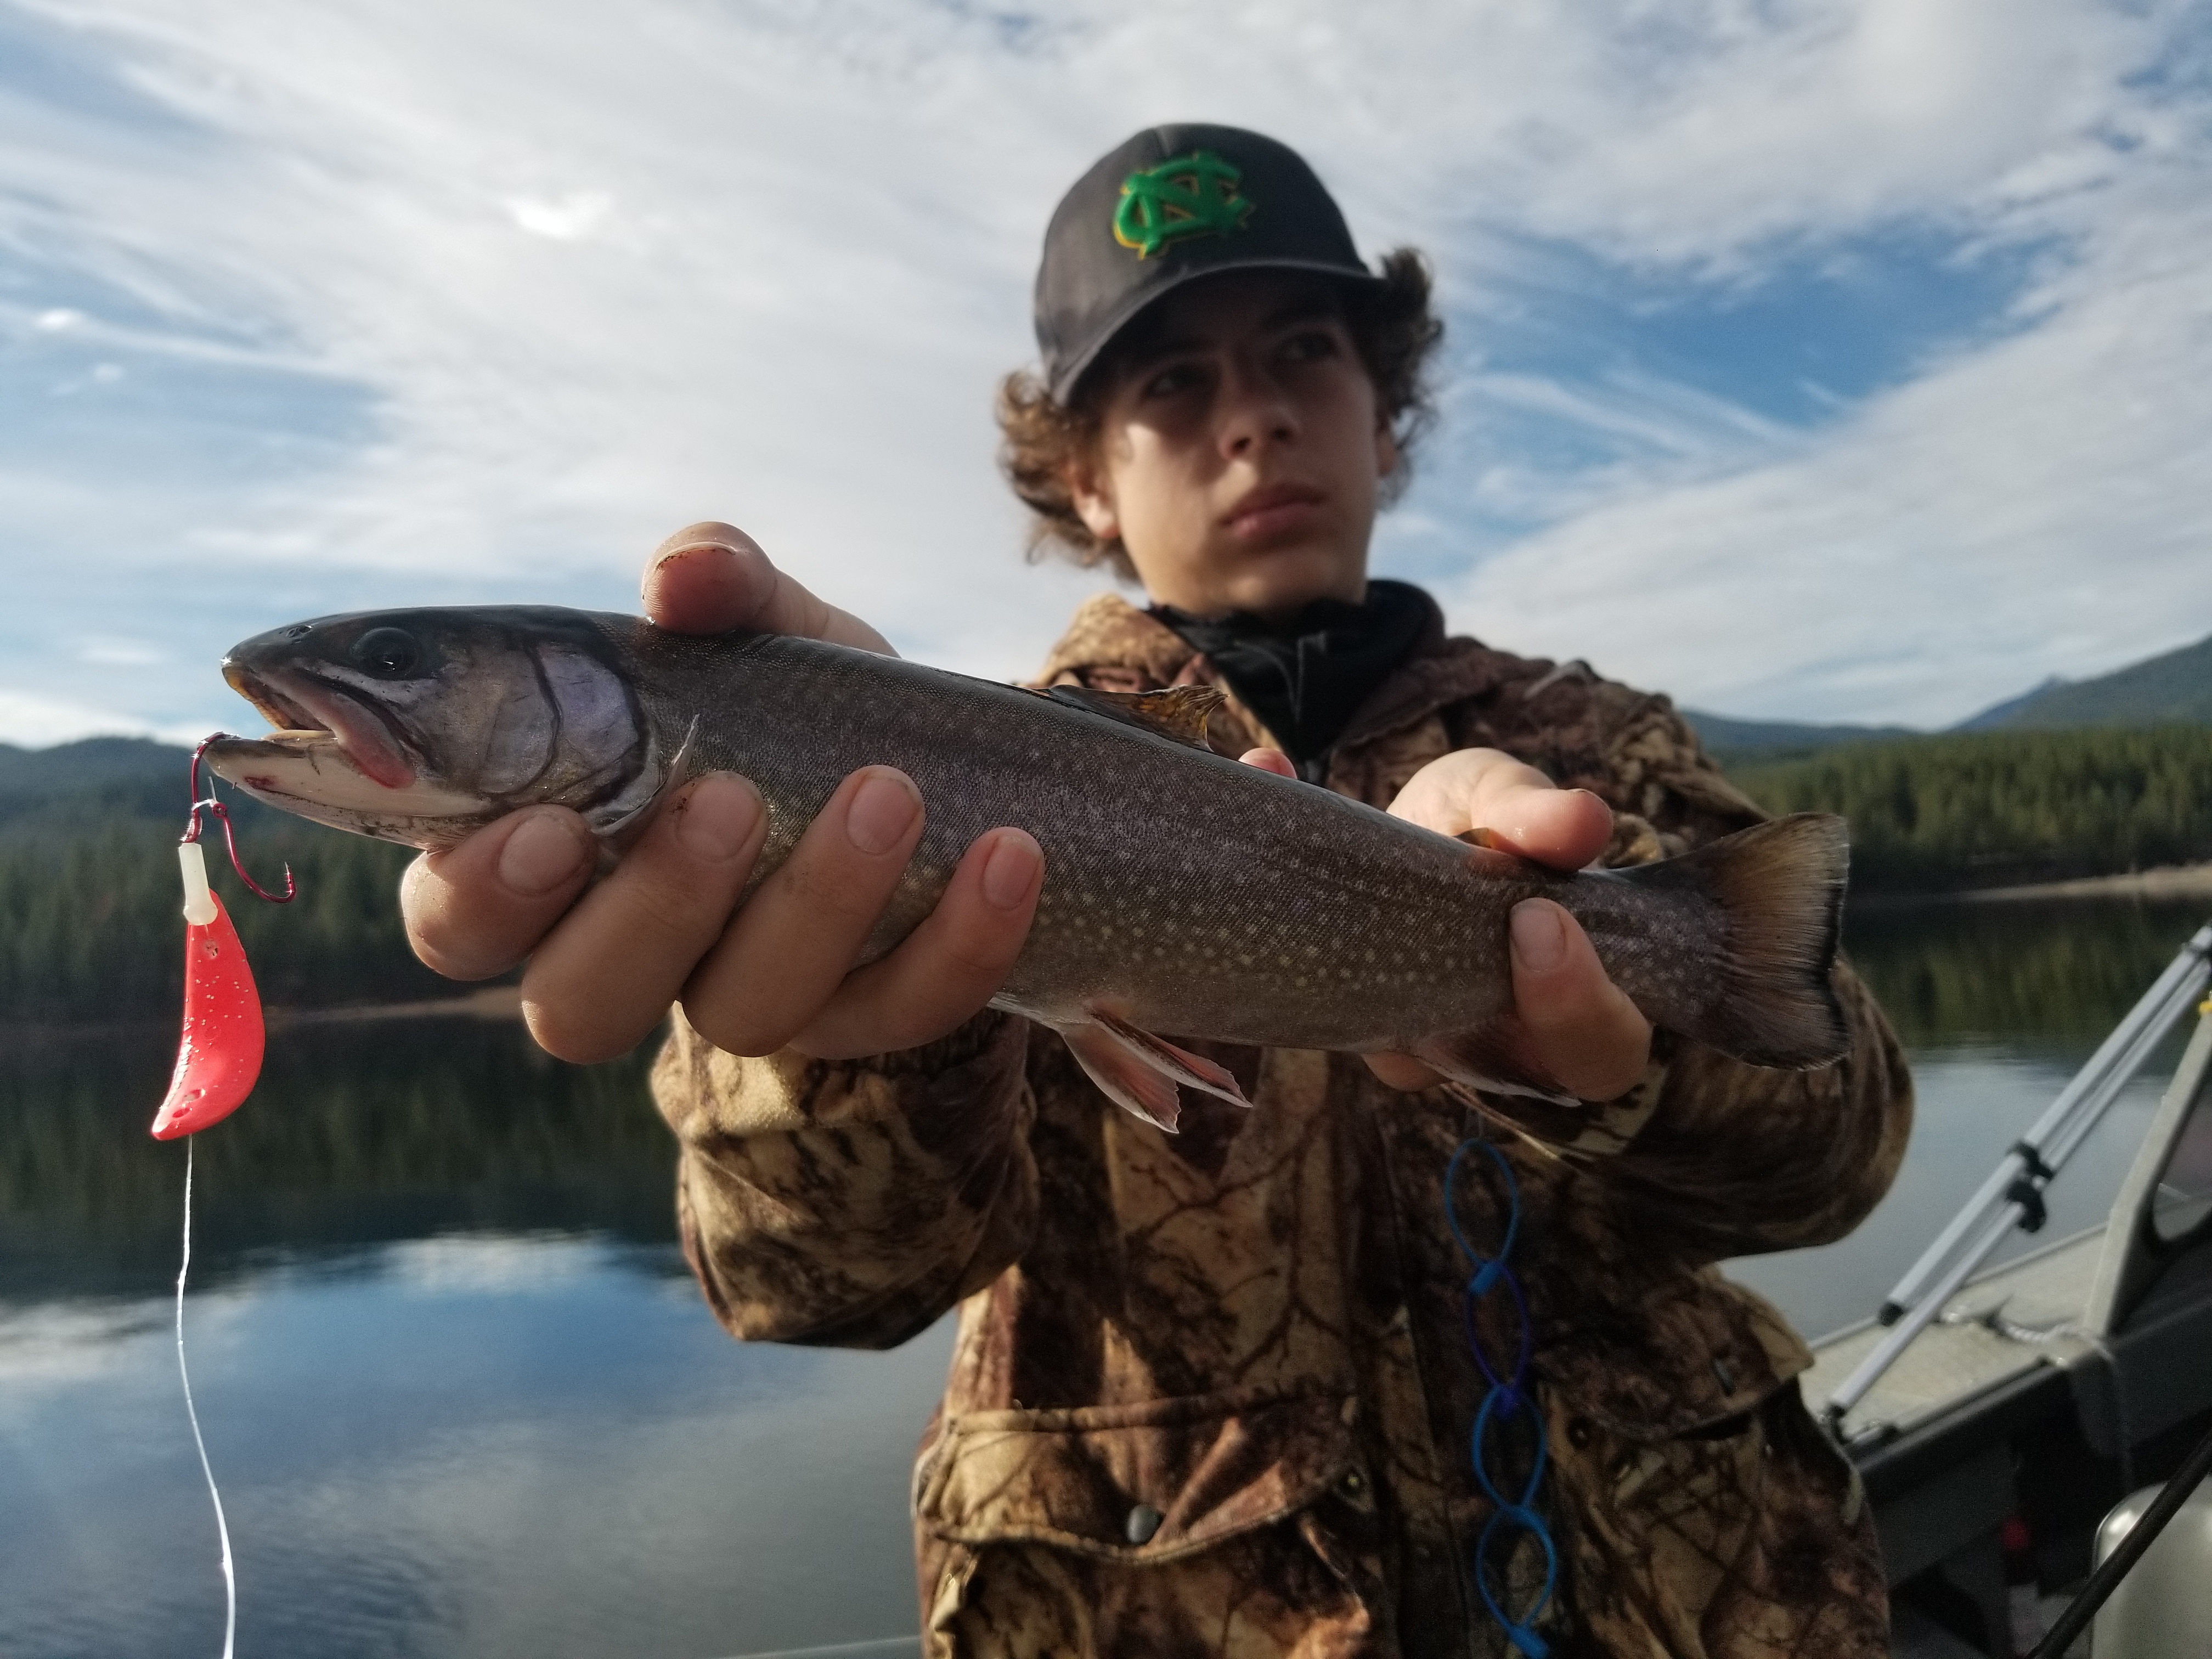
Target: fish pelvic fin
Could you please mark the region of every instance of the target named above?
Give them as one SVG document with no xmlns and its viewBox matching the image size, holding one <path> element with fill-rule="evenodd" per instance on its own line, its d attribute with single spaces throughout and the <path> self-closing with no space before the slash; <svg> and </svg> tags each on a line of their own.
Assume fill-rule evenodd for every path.
<svg viewBox="0 0 2212 1659">
<path fill-rule="evenodd" d="M 1211 712 L 1224 702 L 1222 693 L 1212 686 L 1189 684 L 1144 693 L 1095 690 L 1074 684 L 1052 687 L 1044 693 L 1054 700 L 1145 729 L 1177 742 L 1210 752 L 1206 727 Z"/>
<path fill-rule="evenodd" d="M 1181 1108 L 1179 1085 L 1188 1085 L 1243 1107 L 1250 1106 L 1232 1074 L 1214 1062 L 1179 1048 L 1103 1010 L 1091 1008 L 1089 1021 L 1056 1025 L 1079 1064 L 1103 1093 L 1126 1109 L 1168 1133 L 1178 1133 Z"/>
<path fill-rule="evenodd" d="M 1809 1070 L 1840 1060 L 1850 1050 L 1850 1033 L 1830 977 L 1839 939 L 1849 865 L 1848 828 L 1843 817 L 1802 812 L 1751 827 L 1665 862 L 1619 869 L 1611 873 L 1633 885 L 1698 891 L 1724 915 L 1726 934 L 1716 961 L 1717 992 L 1686 1024 L 1672 1020 L 1680 1034 L 1749 1064 L 1781 1069 Z"/>
</svg>

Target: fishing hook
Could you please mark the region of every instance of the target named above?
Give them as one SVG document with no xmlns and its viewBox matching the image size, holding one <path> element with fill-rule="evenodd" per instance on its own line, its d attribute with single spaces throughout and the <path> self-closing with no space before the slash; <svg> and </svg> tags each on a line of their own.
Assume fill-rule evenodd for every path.
<svg viewBox="0 0 2212 1659">
<path fill-rule="evenodd" d="M 285 891 L 280 896 L 266 890 L 246 871 L 235 844 L 234 828 L 226 806 L 214 795 L 212 783 L 206 797 L 200 796 L 200 769 L 204 751 L 212 743 L 232 735 L 219 732 L 204 739 L 191 754 L 189 787 L 193 798 L 186 830 L 179 839 L 182 845 L 198 842 L 203 830 L 199 815 L 204 807 L 211 812 L 222 825 L 228 858 L 238 877 L 254 895 L 272 903 L 286 903 L 296 897 L 296 881 L 289 862 L 284 866 Z"/>
</svg>

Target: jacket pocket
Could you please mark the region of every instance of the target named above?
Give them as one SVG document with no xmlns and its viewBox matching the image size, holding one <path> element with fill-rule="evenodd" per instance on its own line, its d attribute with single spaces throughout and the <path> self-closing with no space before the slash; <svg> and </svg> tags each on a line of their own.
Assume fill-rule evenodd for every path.
<svg viewBox="0 0 2212 1659">
<path fill-rule="evenodd" d="M 1854 1473 L 1804 1412 L 1796 1379 L 1809 1362 L 1809 1351 L 1764 1299 L 1708 1272 L 1669 1280 L 1622 1307 L 1570 1328 L 1540 1350 L 1553 1431 L 1555 1493 L 1571 1520 L 1566 1530 L 1580 1625 L 1603 1652 L 1663 1652 L 1698 1659 L 1788 1652 L 1874 1656 L 1884 1651 L 1880 1573 Z"/>
<path fill-rule="evenodd" d="M 1730 1420 L 1742 1419 L 1809 1366 L 1812 1353 L 1770 1303 L 1710 1270 L 1662 1284 L 1618 1313 L 1577 1322 L 1539 1346 L 1538 1370 L 1574 1414 L 1623 1439 L 1648 1442 L 1730 1431 Z"/>
<path fill-rule="evenodd" d="M 1255 1655 L 1360 1651 L 1373 1629 L 1379 1582 L 1371 1491 L 1358 1462 L 1352 1400 L 1335 1392 L 1243 1389 L 1123 1406 L 968 1413 L 947 1419 L 917 1468 L 915 1501 L 922 1543 L 927 1652 L 933 1655 L 1222 1651 Z"/>
</svg>

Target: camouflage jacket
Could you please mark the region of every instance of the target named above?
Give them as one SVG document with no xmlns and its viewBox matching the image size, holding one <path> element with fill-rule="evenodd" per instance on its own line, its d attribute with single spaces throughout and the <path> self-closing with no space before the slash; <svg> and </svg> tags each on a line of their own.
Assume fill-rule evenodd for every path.
<svg viewBox="0 0 2212 1659">
<path fill-rule="evenodd" d="M 654 1072 L 655 1095 L 681 1141 L 678 1209 L 686 1253 L 719 1319 L 741 1338 L 868 1347 L 897 1345 L 959 1307 L 946 1396 L 923 1438 L 913 1486 L 926 1653 L 952 1656 L 1495 1656 L 1510 1652 L 1470 1568 L 1492 1509 L 1469 1466 L 1468 1434 L 1486 1389 L 1462 1327 L 1463 1266 L 1442 1207 L 1446 1164 L 1479 1115 L 1443 1091 L 1395 1093 L 1352 1055 L 1213 1047 L 1257 1109 L 1187 1094 L 1182 1134 L 1168 1136 L 1107 1103 L 1049 1030 L 989 1012 L 928 1048 L 850 1062 L 729 1056 L 678 1024 Z M 1878 1200 L 1900 1162 L 1912 1110 L 1906 1068 L 1878 1008 L 1844 967 L 1836 975 L 1856 1043 L 1845 1061 L 1812 1074 L 1759 1071 L 1663 1038 L 1644 1082 L 1608 1106 L 1529 1115 L 1498 1138 L 1522 1194 L 1518 1243 L 1552 1462 L 1539 1499 L 1558 1544 L 1559 1584 L 1538 1625 L 1555 1655 L 1876 1656 L 1887 1650 L 1883 1575 L 1856 1478 L 1805 1413 L 1794 1379 L 1810 1356 L 1774 1309 L 1718 1276 L 1718 1259 L 1837 1239 Z M 1459 747 L 1496 746 L 1606 799 L 1617 813 L 1610 863 L 1654 860 L 1758 820 L 1664 698 L 1443 635 L 1440 618 L 1332 751 L 1328 787 L 1380 806 L 1424 763 Z M 1181 638 L 1115 597 L 1087 602 L 1047 665 L 1044 681 L 1140 690 L 1210 677 Z M 1541 1551 L 1510 1533 L 1493 1541 L 1490 1582 L 1517 1616 L 1541 1586 Z M 1458 1214 L 1478 1249 L 1494 1249 L 1504 1217 L 1494 1170 L 1462 1176 Z M 1214 719 L 1218 746 L 1233 754 L 1264 735 L 1234 699 Z M 1517 1339 L 1506 1297 L 1484 1299 L 1480 1335 L 1501 1356 Z M 1530 1448 L 1509 1434 L 1496 1457 L 1526 1467 Z"/>
</svg>

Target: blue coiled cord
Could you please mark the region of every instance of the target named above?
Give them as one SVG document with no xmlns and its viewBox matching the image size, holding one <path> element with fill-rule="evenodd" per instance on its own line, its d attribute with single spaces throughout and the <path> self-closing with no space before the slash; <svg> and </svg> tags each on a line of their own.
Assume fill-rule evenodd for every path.
<svg viewBox="0 0 2212 1659">
<path fill-rule="evenodd" d="M 1547 1467 L 1548 1444 L 1544 1419 L 1528 1382 L 1534 1340 L 1524 1291 L 1508 1264 L 1520 1223 L 1520 1196 L 1512 1171 L 1504 1155 L 1488 1140 L 1474 1137 L 1462 1143 L 1449 1160 L 1444 1186 L 1445 1213 L 1454 1240 L 1472 1271 L 1463 1291 L 1463 1320 L 1468 1345 L 1489 1389 L 1477 1413 L 1470 1437 L 1470 1454 L 1477 1483 L 1495 1508 L 1476 1544 L 1474 1575 L 1481 1600 L 1515 1648 L 1528 1659 L 1546 1659 L 1549 1646 L 1532 1628 L 1554 1593 L 1558 1571 L 1557 1552 L 1545 1520 L 1533 1507 Z M 1458 1220 L 1455 1196 L 1460 1170 L 1468 1153 L 1478 1150 L 1492 1159 L 1504 1184 L 1509 1208 L 1504 1234 L 1496 1255 L 1486 1255 L 1471 1246 Z M 1517 1533 L 1532 1534 L 1541 1548 L 1547 1564 L 1542 1587 L 1526 1613 L 1517 1621 L 1504 1611 L 1491 1588 L 1489 1567 L 1494 1541 L 1504 1539 L 1507 1558 Z M 1530 1472 L 1516 1500 L 1507 1498 L 1486 1465 L 1486 1447 L 1493 1433 L 1524 1414 L 1531 1425 L 1535 1448 Z M 1479 1339 L 1476 1319 L 1477 1305 L 1502 1285 L 1510 1296 L 1517 1319 L 1518 1343 L 1510 1370 L 1502 1376 Z"/>
</svg>

